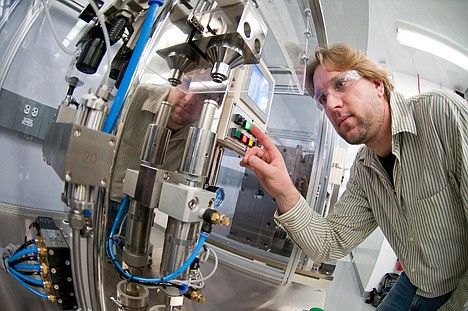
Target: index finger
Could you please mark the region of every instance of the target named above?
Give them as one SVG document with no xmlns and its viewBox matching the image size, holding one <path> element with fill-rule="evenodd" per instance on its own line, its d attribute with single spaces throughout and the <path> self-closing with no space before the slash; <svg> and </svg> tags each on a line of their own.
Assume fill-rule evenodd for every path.
<svg viewBox="0 0 468 311">
<path fill-rule="evenodd" d="M 269 150 L 276 149 L 276 147 L 273 143 L 269 136 L 266 134 L 258 127 L 254 124 L 252 124 L 251 127 L 250 131 L 257 139 L 265 149 L 265 150 Z"/>
</svg>

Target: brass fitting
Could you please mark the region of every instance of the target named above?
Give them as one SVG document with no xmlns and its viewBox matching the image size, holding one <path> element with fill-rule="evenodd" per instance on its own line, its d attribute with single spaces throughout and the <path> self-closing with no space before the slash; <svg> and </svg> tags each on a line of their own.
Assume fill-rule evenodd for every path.
<svg viewBox="0 0 468 311">
<path fill-rule="evenodd" d="M 56 300 L 56 296 L 52 295 L 48 295 L 48 300 L 52 302 L 56 302 L 57 298 Z"/>
<path fill-rule="evenodd" d="M 216 211 L 217 212 L 213 212 L 211 216 L 211 223 L 217 225 L 221 225 L 226 226 L 230 224 L 230 219 L 227 217 L 221 214 L 220 212 Z"/>
<path fill-rule="evenodd" d="M 36 236 L 35 240 L 38 247 L 44 247 L 44 245 L 43 240 L 41 236 Z"/>
<path fill-rule="evenodd" d="M 228 226 L 230 223 L 230 218 L 224 215 L 222 215 L 220 219 L 220 223 L 219 224 L 223 226 Z"/>
<path fill-rule="evenodd" d="M 49 270 L 48 266 L 44 263 L 41 263 L 40 265 L 41 273 L 43 277 L 44 278 L 48 276 Z"/>
<path fill-rule="evenodd" d="M 52 293 L 52 285 L 49 281 L 45 281 L 43 282 L 44 286 L 43 284 L 44 289 L 48 294 Z"/>
<path fill-rule="evenodd" d="M 206 298 L 203 294 L 198 291 L 192 291 L 190 294 L 189 298 L 194 301 L 200 303 L 204 303 L 206 302 Z"/>
<path fill-rule="evenodd" d="M 38 246 L 38 257 L 40 262 L 45 262 L 45 258 L 47 257 L 47 248 L 46 248 L 42 246 Z"/>
</svg>

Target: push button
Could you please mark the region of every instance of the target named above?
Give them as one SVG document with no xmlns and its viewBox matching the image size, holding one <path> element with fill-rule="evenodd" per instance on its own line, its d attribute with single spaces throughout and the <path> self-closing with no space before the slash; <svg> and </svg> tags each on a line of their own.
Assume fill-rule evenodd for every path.
<svg viewBox="0 0 468 311">
<path fill-rule="evenodd" d="M 233 122 L 238 125 L 241 125 L 242 126 L 245 120 L 246 119 L 239 114 L 234 114 L 233 118 Z"/>
<path fill-rule="evenodd" d="M 251 123 L 249 121 L 245 120 L 244 120 L 242 124 L 242 126 L 245 130 L 250 131 L 251 127 Z"/>
<path fill-rule="evenodd" d="M 243 134 L 241 136 L 241 142 L 245 144 L 247 144 L 249 140 L 249 137 L 247 135 Z"/>
<path fill-rule="evenodd" d="M 241 140 L 242 135 L 243 135 L 240 130 L 233 128 L 231 130 L 231 137 L 234 137 L 238 139 L 239 140 Z"/>
</svg>

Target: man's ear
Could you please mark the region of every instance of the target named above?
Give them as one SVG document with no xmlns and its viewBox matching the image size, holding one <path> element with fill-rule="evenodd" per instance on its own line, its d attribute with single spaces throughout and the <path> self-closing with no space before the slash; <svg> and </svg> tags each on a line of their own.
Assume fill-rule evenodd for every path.
<svg viewBox="0 0 468 311">
<path fill-rule="evenodd" d="M 383 81 L 379 80 L 375 80 L 377 81 L 374 81 L 374 84 L 378 95 L 380 96 L 384 96 L 385 92 L 384 84 Z"/>
</svg>

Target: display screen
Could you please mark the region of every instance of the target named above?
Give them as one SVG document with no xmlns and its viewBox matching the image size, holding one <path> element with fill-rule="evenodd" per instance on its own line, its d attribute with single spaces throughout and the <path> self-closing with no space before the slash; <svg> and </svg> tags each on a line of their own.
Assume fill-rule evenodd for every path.
<svg viewBox="0 0 468 311">
<path fill-rule="evenodd" d="M 267 80 L 263 75 L 258 66 L 254 65 L 250 79 L 247 95 L 263 113 L 266 113 L 268 106 L 270 88 L 270 84 Z"/>
</svg>

